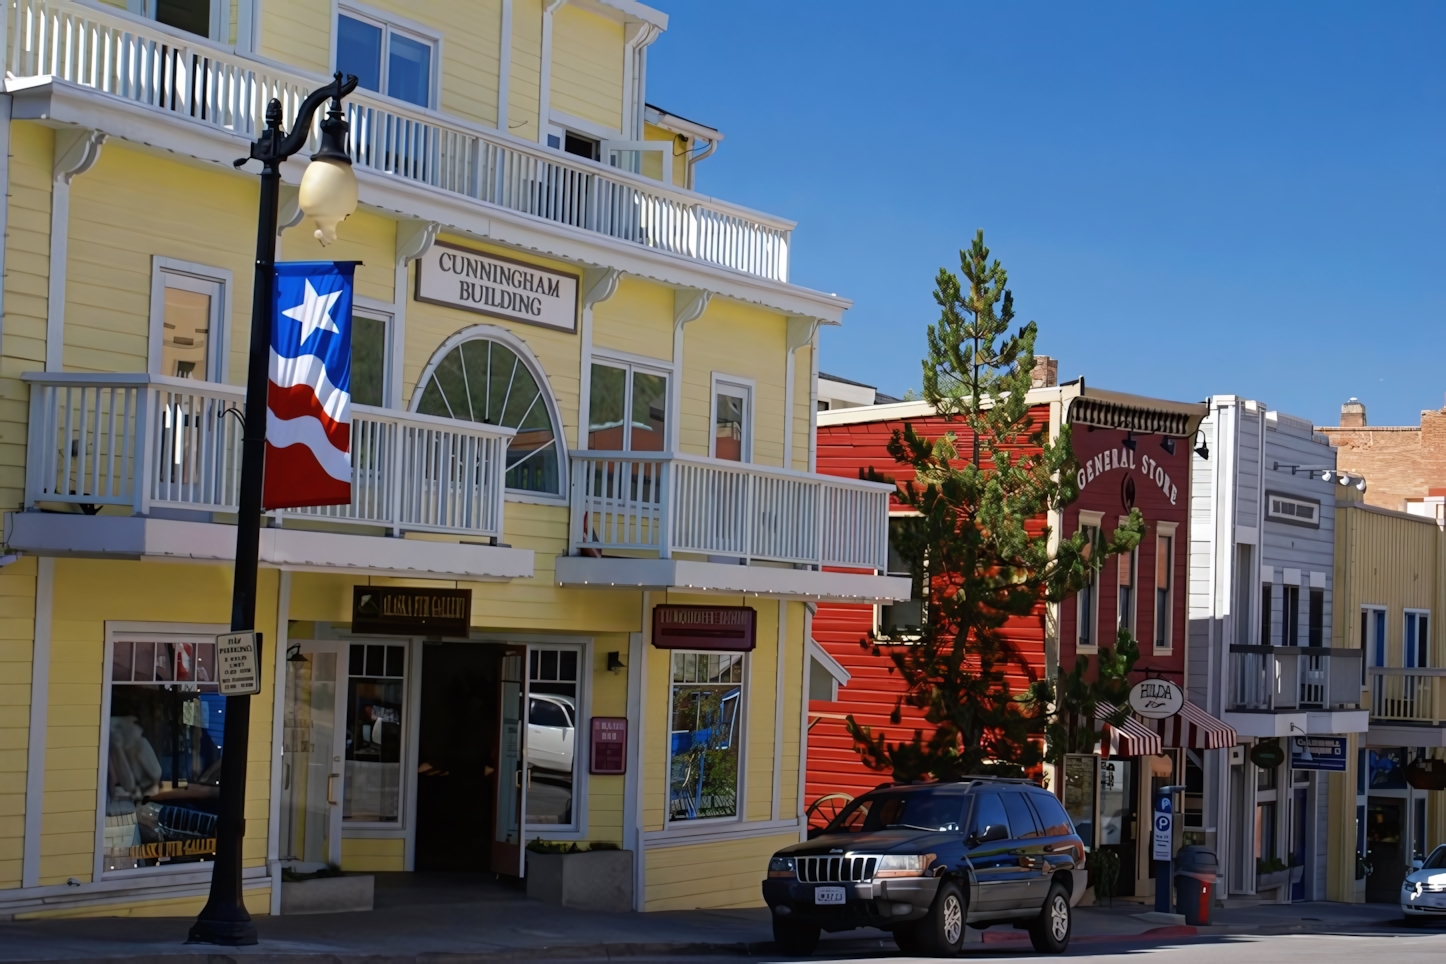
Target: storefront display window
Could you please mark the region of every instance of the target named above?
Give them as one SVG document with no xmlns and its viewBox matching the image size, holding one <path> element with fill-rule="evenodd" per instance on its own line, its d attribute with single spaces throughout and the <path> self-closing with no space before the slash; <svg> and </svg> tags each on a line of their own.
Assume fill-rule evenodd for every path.
<svg viewBox="0 0 1446 964">
<path fill-rule="evenodd" d="M 740 732 L 738 728 L 743 678 L 743 654 L 728 653 L 699 653 L 675 651 L 672 657 L 669 820 L 683 820 L 735 817 L 739 814 L 738 801 Z"/>
<path fill-rule="evenodd" d="M 116 639 L 112 645 L 110 709 L 107 752 L 103 762 L 105 790 L 103 869 L 111 871 L 213 860 L 226 701 L 215 685 L 215 643 L 205 638 Z"/>
<path fill-rule="evenodd" d="M 533 648 L 529 654 L 528 698 L 528 721 L 526 745 L 528 784 L 526 799 L 526 822 L 530 825 L 571 825 L 574 821 L 573 813 L 580 653 L 575 647 Z"/>
<path fill-rule="evenodd" d="M 349 648 L 349 664 L 343 817 L 345 821 L 397 823 L 400 815 L 401 761 L 404 739 L 403 735 L 406 647 L 398 645 L 352 644 Z"/>
</svg>

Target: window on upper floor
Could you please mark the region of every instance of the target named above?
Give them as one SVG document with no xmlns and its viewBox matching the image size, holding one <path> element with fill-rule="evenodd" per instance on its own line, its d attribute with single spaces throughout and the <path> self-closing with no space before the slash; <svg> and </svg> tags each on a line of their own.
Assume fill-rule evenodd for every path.
<svg viewBox="0 0 1446 964">
<path fill-rule="evenodd" d="M 229 4 L 223 4 L 222 0 L 128 0 L 127 7 L 130 12 L 189 33 L 219 41 L 226 40 L 219 32 L 223 27 L 229 29 Z"/>
<path fill-rule="evenodd" d="M 1273 584 L 1269 582 L 1262 582 L 1260 592 L 1260 645 L 1273 645 Z"/>
<path fill-rule="evenodd" d="M 423 414 L 471 421 L 517 429 L 507 451 L 505 482 L 508 491 L 550 495 L 561 495 L 562 444 L 555 403 L 541 368 L 523 342 L 503 329 L 481 324 L 452 337 L 434 356 L 419 382 L 415 410 Z"/>
<path fill-rule="evenodd" d="M 887 551 L 887 576 L 911 578 L 911 599 L 879 606 L 878 632 L 882 636 L 904 641 L 917 640 L 926 619 L 929 590 L 926 559 L 917 573 L 900 550 L 901 541 L 907 533 L 909 526 L 918 524 L 918 520 L 911 516 L 890 517 Z"/>
<path fill-rule="evenodd" d="M 1423 668 L 1429 666 L 1429 611 L 1417 610 L 1407 610 L 1404 615 L 1403 650 L 1404 659 L 1403 666 L 1410 668 Z"/>
<path fill-rule="evenodd" d="M 592 361 L 589 396 L 588 449 L 596 451 L 664 451 L 668 444 L 668 375 L 626 362 L 605 359 Z"/>
<path fill-rule="evenodd" d="M 1385 608 L 1365 606 L 1360 611 L 1360 631 L 1361 645 L 1371 666 L 1386 667 L 1386 612 Z"/>
<path fill-rule="evenodd" d="M 715 373 L 713 381 L 713 397 L 714 429 L 710 444 L 710 456 L 720 459 L 744 462 L 751 461 L 752 421 L 752 386 Z"/>
<path fill-rule="evenodd" d="M 1325 593 L 1324 589 L 1314 588 L 1309 590 L 1308 645 L 1312 647 L 1320 647 L 1324 645 L 1324 601 Z"/>
<path fill-rule="evenodd" d="M 1174 529 L 1168 531 L 1158 531 L 1155 542 L 1155 638 L 1154 647 L 1157 652 L 1168 652 L 1172 647 L 1173 607 Z"/>
<path fill-rule="evenodd" d="M 1092 651 L 1098 644 L 1097 627 L 1099 584 L 1099 573 L 1091 564 L 1086 571 L 1085 582 L 1076 595 L 1076 650 Z M 1087 563 L 1098 553 L 1101 541 L 1100 532 L 1102 513 L 1082 511 L 1080 515 L 1080 530 L 1086 538 L 1084 556 Z"/>
<path fill-rule="evenodd" d="M 1299 585 L 1283 585 L 1282 590 L 1282 632 L 1281 645 L 1296 646 L 1300 644 L 1299 633 Z"/>
<path fill-rule="evenodd" d="M 359 87 L 424 107 L 433 107 L 436 68 L 439 39 L 414 26 L 404 26 L 360 8 L 342 6 L 338 11 L 335 42 L 337 71 L 357 75 Z"/>
<path fill-rule="evenodd" d="M 383 315 L 356 309 L 353 318 L 350 395 L 353 403 L 383 408 L 386 403 L 386 378 L 388 369 L 389 343 L 388 333 L 389 319 Z"/>
<path fill-rule="evenodd" d="M 150 371 L 167 376 L 217 382 L 225 382 L 228 305 L 231 274 L 224 269 L 154 256 L 152 262 Z"/>
</svg>

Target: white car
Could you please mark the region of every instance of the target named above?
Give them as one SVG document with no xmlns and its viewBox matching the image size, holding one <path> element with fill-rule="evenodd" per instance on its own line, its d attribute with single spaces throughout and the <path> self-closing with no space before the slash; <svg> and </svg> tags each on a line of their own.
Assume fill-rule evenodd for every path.
<svg viewBox="0 0 1446 964">
<path fill-rule="evenodd" d="M 1417 925 L 1431 919 L 1446 919 L 1446 844 L 1438 847 L 1423 861 L 1412 861 L 1413 870 L 1403 882 L 1400 901 L 1405 922 L 1409 925 Z"/>
<path fill-rule="evenodd" d="M 576 709 L 572 699 L 562 695 L 534 693 L 529 695 L 529 706 L 526 756 L 533 767 L 572 773 L 574 758 Z"/>
</svg>

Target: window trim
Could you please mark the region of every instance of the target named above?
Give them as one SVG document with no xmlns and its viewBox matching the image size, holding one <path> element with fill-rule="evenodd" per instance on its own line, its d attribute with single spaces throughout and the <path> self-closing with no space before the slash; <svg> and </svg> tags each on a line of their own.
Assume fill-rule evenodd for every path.
<svg viewBox="0 0 1446 964">
<path fill-rule="evenodd" d="M 123 879 L 181 873 L 197 873 L 199 868 L 209 869 L 215 861 L 104 871 L 105 823 L 106 799 L 108 783 L 104 769 L 108 761 L 114 644 L 118 637 L 146 637 L 147 641 L 154 641 L 162 637 L 179 641 L 214 642 L 215 637 L 229 631 L 227 624 L 172 623 L 149 621 L 105 621 L 104 631 L 101 702 L 99 723 L 98 776 L 96 792 L 95 833 L 92 879 L 96 881 Z"/>
<path fill-rule="evenodd" d="M 749 727 L 748 722 L 751 708 L 752 652 L 742 652 L 742 677 L 734 740 L 738 743 L 737 813 L 733 816 L 702 818 L 690 820 L 674 820 L 671 816 L 671 776 L 672 768 L 671 731 L 673 688 L 673 659 L 675 655 L 697 654 L 711 655 L 710 651 L 688 650 L 668 650 L 666 704 L 668 726 L 664 767 L 663 833 L 684 828 L 726 826 L 746 823 L 748 806 Z"/>
<path fill-rule="evenodd" d="M 495 325 L 482 323 L 466 327 L 448 337 L 435 349 L 412 388 L 405 411 L 417 413 L 425 388 L 438 366 L 452 350 L 469 341 L 484 339 L 498 341 L 515 353 L 529 369 L 538 385 L 541 397 L 554 426 L 558 462 L 559 490 L 557 494 L 504 488 L 505 501 L 551 505 L 568 505 L 571 475 L 565 433 L 566 429 L 557 400 L 544 367 L 525 341 L 511 330 Z"/>
<path fill-rule="evenodd" d="M 215 331 L 208 333 L 208 341 L 218 349 L 208 362 L 206 378 L 197 380 L 226 384 L 229 366 L 233 281 L 233 273 L 228 269 L 156 255 L 152 254 L 147 356 L 147 372 L 154 374 L 164 374 L 160 369 L 163 351 L 166 275 L 175 275 L 220 286 L 219 307 L 216 317 Z"/>
<path fill-rule="evenodd" d="M 1262 507 L 1264 518 L 1268 521 L 1304 528 L 1319 529 L 1321 525 L 1322 505 L 1321 500 L 1308 496 L 1298 495 L 1275 490 L 1266 490 Z M 1297 518 L 1275 513 L 1271 508 L 1271 498 L 1295 504 L 1313 506 L 1315 522 L 1301 521 Z"/>
<path fill-rule="evenodd" d="M 588 443 L 591 419 L 591 368 L 596 364 L 622 369 L 625 373 L 623 424 L 627 428 L 631 427 L 633 379 L 636 372 L 663 377 L 666 381 L 665 402 L 665 433 L 670 439 L 677 414 L 673 409 L 675 369 L 671 363 L 629 353 L 594 350 L 587 360 L 588 376 L 587 395 L 582 400 L 583 418 L 579 428 L 579 449 L 593 451 Z M 623 431 L 623 451 L 631 452 L 630 444 L 631 432 Z M 665 448 L 655 454 L 662 457 L 670 453 L 665 440 Z"/>
<path fill-rule="evenodd" d="M 1083 622 L 1080 612 L 1084 592 L 1083 588 L 1075 594 L 1075 626 L 1074 641 L 1076 653 L 1091 654 L 1098 652 L 1099 603 L 1104 567 L 1093 572 L 1091 585 L 1093 602 L 1091 609 L 1091 635 L 1092 643 L 1081 643 L 1081 630 Z M 1103 512 L 1088 510 L 1079 510 L 1076 532 L 1089 528 L 1093 528 L 1102 535 Z"/>
<path fill-rule="evenodd" d="M 363 91 L 368 95 L 379 97 L 393 104 L 433 111 L 439 110 L 441 66 L 443 51 L 443 33 L 433 28 L 384 10 L 348 0 L 333 0 L 331 7 L 331 35 L 329 39 L 329 63 L 334 71 L 338 56 L 339 16 L 345 15 L 357 20 L 370 22 L 383 30 L 379 76 L 379 91 Z M 389 39 L 393 30 L 432 47 L 433 56 L 428 83 L 428 103 L 420 105 L 391 96 L 386 92 L 388 77 Z"/>
<path fill-rule="evenodd" d="M 1170 541 L 1170 556 L 1168 563 L 1169 586 L 1166 592 L 1165 608 L 1168 617 L 1164 625 L 1164 644 L 1160 643 L 1158 630 L 1160 625 L 1159 604 L 1159 589 L 1157 584 L 1153 586 L 1155 609 L 1155 638 L 1152 642 L 1154 653 L 1163 655 L 1173 653 L 1174 610 L 1177 592 L 1175 573 L 1178 536 L 1178 524 L 1174 522 L 1156 522 L 1155 533 L 1156 572 L 1158 572 L 1158 556 L 1160 549 L 1160 540 L 1167 537 Z"/>
<path fill-rule="evenodd" d="M 756 379 L 713 371 L 710 375 L 710 384 L 708 456 L 716 459 L 717 400 L 720 394 L 727 394 L 726 390 L 720 393 L 720 389 L 740 389 L 745 392 L 743 421 L 744 435 L 742 442 L 740 465 L 753 463 L 753 450 L 756 404 Z"/>
<path fill-rule="evenodd" d="M 1430 668 L 1431 657 L 1430 634 L 1432 619 L 1431 610 L 1422 608 L 1408 607 L 1403 609 L 1402 628 L 1402 667 L 1407 668 Z M 1422 616 L 1427 620 L 1425 662 L 1416 663 L 1412 651 L 1412 641 L 1408 639 L 1405 630 L 1409 617 L 1415 617 L 1418 621 Z"/>
</svg>

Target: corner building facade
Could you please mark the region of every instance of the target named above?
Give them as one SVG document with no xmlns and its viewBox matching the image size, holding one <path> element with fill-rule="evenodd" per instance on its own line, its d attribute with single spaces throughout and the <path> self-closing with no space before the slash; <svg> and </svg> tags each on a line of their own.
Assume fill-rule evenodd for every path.
<svg viewBox="0 0 1446 964">
<path fill-rule="evenodd" d="M 252 698 L 244 855 L 245 901 L 253 913 L 278 912 L 282 868 L 399 871 L 429 868 L 524 874 L 528 840 L 608 842 L 631 852 L 636 909 L 754 905 L 769 854 L 800 836 L 810 607 L 825 599 L 887 601 L 908 596 L 907 581 L 886 577 L 886 489 L 813 474 L 812 417 L 819 326 L 838 324 L 849 302 L 788 283 L 791 222 L 694 193 L 696 167 L 723 135 L 645 103 L 646 49 L 667 27 L 666 15 L 628 0 L 331 3 L 224 0 L 169 5 L 164 24 L 119 5 L 7 0 L 3 332 L 0 348 L 0 497 L 6 504 L 0 704 L 0 916 L 195 914 L 208 890 L 225 711 L 215 683 L 215 638 L 229 623 L 250 297 L 258 180 L 231 167 L 261 130 L 267 98 L 281 97 L 286 113 L 338 68 L 363 79 L 347 106 L 361 204 L 323 253 L 295 209 L 303 159 L 285 166 L 278 258 L 357 260 L 352 387 L 353 504 L 268 515 L 261 541 L 262 694 Z M 406 617 L 436 608 L 470 617 L 460 628 Z M 699 621 L 743 627 L 722 644 Z"/>
</svg>

